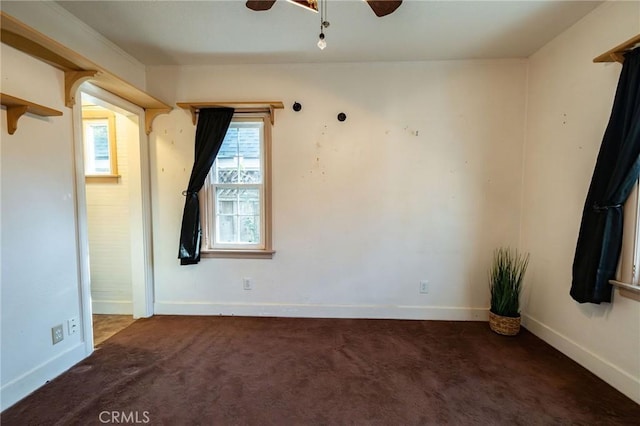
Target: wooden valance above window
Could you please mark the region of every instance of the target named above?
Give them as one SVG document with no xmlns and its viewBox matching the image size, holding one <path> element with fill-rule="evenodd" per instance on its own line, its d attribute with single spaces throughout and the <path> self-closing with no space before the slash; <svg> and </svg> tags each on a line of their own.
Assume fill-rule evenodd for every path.
<svg viewBox="0 0 640 426">
<path fill-rule="evenodd" d="M 275 109 L 283 109 L 285 105 L 280 101 L 227 101 L 225 102 L 178 102 L 176 105 L 181 108 L 189 110 L 191 112 L 193 125 L 195 125 L 197 121 L 197 114 L 200 108 L 228 107 L 233 108 L 240 113 L 245 112 L 247 113 L 268 111 L 270 115 L 270 119 L 272 126 L 275 122 Z"/>
<path fill-rule="evenodd" d="M 597 63 L 602 62 L 624 62 L 624 53 L 640 44 L 640 33 L 630 39 L 615 47 L 593 59 L 593 62 Z"/>
</svg>

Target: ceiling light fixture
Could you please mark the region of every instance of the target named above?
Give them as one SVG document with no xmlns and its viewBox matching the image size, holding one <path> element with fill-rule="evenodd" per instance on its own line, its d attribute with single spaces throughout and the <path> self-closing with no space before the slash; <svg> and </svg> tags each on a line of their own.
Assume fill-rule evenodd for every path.
<svg viewBox="0 0 640 426">
<path fill-rule="evenodd" d="M 322 50 L 326 49 L 327 44 L 325 38 L 324 29 L 329 27 L 330 23 L 326 20 L 327 10 L 327 0 L 317 0 L 318 5 L 320 14 L 320 20 L 321 24 L 320 27 L 321 29 L 317 46 Z"/>
</svg>

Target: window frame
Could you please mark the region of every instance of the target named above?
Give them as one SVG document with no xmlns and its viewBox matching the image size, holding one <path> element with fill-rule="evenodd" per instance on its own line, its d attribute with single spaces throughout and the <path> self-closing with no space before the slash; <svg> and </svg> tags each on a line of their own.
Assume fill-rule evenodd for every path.
<svg viewBox="0 0 640 426">
<path fill-rule="evenodd" d="M 640 191 L 640 180 L 637 180 L 623 208 L 623 228 L 622 245 L 615 280 L 611 280 L 610 283 L 618 288 L 621 296 L 627 297 L 635 300 L 640 301 Z"/>
<path fill-rule="evenodd" d="M 262 184 L 255 184 L 255 186 L 262 185 L 261 198 L 261 236 L 262 240 L 259 245 L 252 245 L 216 244 L 214 233 L 216 225 L 215 196 L 216 185 L 212 184 L 211 169 L 200 192 L 202 240 L 201 258 L 246 258 L 271 259 L 275 253 L 272 246 L 272 207 L 271 203 L 272 181 L 271 172 L 272 152 L 272 133 L 269 109 L 245 112 L 241 110 L 236 110 L 231 122 L 249 122 L 262 121 L 261 165 L 262 169 Z"/>
<path fill-rule="evenodd" d="M 83 106 L 82 113 L 82 132 L 85 180 L 87 183 L 98 182 L 118 182 L 120 175 L 118 174 L 117 151 L 116 129 L 115 120 L 115 113 L 100 109 L 89 109 Z M 92 121 L 102 121 L 107 120 L 109 147 L 109 161 L 110 169 L 108 173 L 88 173 L 87 168 L 88 142 L 86 136 L 86 125 Z"/>
</svg>

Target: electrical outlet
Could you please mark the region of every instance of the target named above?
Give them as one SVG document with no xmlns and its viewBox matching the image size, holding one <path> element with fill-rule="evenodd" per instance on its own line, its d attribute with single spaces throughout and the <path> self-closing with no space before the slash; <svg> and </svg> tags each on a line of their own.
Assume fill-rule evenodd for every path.
<svg viewBox="0 0 640 426">
<path fill-rule="evenodd" d="M 67 323 L 68 329 L 68 333 L 66 333 L 70 336 L 73 335 L 77 333 L 79 329 L 79 320 L 77 317 L 73 317 L 75 318 L 68 319 Z"/>
<path fill-rule="evenodd" d="M 243 289 L 246 290 L 252 290 L 253 286 L 253 282 L 251 278 L 243 278 Z"/>
<path fill-rule="evenodd" d="M 429 281 L 427 280 L 421 280 L 420 283 L 419 292 L 422 294 L 428 294 L 429 292 Z"/>
<path fill-rule="evenodd" d="M 58 343 L 64 339 L 63 326 L 62 324 L 55 326 L 51 328 L 52 334 L 52 342 L 54 345 Z"/>
</svg>

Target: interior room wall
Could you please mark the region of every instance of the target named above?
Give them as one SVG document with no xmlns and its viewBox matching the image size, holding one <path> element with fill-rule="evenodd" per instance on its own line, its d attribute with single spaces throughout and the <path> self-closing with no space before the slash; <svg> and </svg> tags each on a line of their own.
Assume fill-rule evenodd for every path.
<svg viewBox="0 0 640 426">
<path fill-rule="evenodd" d="M 65 112 L 63 117 L 43 119 L 28 115 L 20 119 L 19 129 L 13 137 L 6 134 L 6 115 L 2 113 L 3 126 L 2 147 L 2 252 L 14 251 L 12 255 L 2 256 L 2 300 L 1 409 L 7 407 L 53 378 L 89 354 L 89 346 L 80 342 L 82 333 L 69 337 L 65 334 L 65 340 L 51 348 L 51 327 L 80 316 L 80 294 L 77 262 L 74 179 L 72 121 L 72 111 L 64 106 L 64 74 L 2 44 L 2 92 L 45 104 Z M 67 46 L 137 87 L 145 90 L 145 69 L 142 64 L 53 2 L 1 2 L 2 12 L 10 15 L 63 45 Z M 36 183 L 32 180 L 18 181 L 36 165 L 53 172 Z M 15 208 L 11 203 L 28 194 L 32 209 Z M 12 250 L 20 228 L 26 227 L 19 251 Z M 131 247 L 139 246 L 143 242 L 131 240 Z M 54 212 L 42 218 L 42 211 Z M 25 126 L 26 121 L 37 123 Z M 33 167 L 26 166 L 30 160 Z M 73 240 L 73 251 L 69 244 Z M 19 142 L 8 145 L 9 141 Z M 38 202 L 33 201 L 43 195 Z"/>
<path fill-rule="evenodd" d="M 593 64 L 593 58 L 637 34 L 640 30 L 640 2 L 608 2 L 562 34 L 531 57 L 529 63 L 529 77 L 522 230 L 522 248 L 532 253 L 527 280 L 526 311 L 525 321 L 526 327 L 640 403 L 640 303 L 620 296 L 616 290 L 612 304 L 579 304 L 570 298 L 571 270 L 584 202 L 601 142 L 610 114 L 621 66 L 617 63 Z"/>
<path fill-rule="evenodd" d="M 160 314 L 219 314 L 457 319 L 486 319 L 488 302 L 487 269 L 494 249 L 501 245 L 517 246 L 519 230 L 522 156 L 526 79 L 526 60 L 497 60 L 412 63 L 326 64 L 166 67 L 150 67 L 147 76 L 149 91 L 168 101 L 283 100 L 286 109 L 277 111 L 273 131 L 273 237 L 276 253 L 273 260 L 204 259 L 196 266 L 180 266 L 176 257 L 185 189 L 192 165 L 195 129 L 189 113 L 180 109 L 156 118 L 150 139 L 154 236 L 155 313 Z M 429 294 L 419 294 L 419 280 L 429 280 Z M 253 278 L 254 290 L 243 290 L 242 277 Z M 294 100 L 303 104 L 300 113 L 291 109 Z M 335 118 L 340 111 L 348 116 L 344 123 Z"/>
<path fill-rule="evenodd" d="M 239 260 L 205 259 L 197 266 L 178 266 L 177 247 L 184 191 L 191 167 L 195 129 L 185 110 L 157 117 L 151 137 L 156 313 L 180 313 L 470 319 L 485 319 L 487 304 L 486 270 L 495 246 L 519 244 L 532 254 L 525 305 L 527 327 L 638 401 L 640 303 L 616 296 L 611 306 L 578 305 L 569 298 L 570 270 L 582 205 L 619 74 L 619 64 L 592 65 L 591 58 L 639 32 L 638 2 L 608 2 L 538 52 L 530 61 L 516 60 L 410 63 L 201 67 L 153 67 L 148 70 L 147 91 L 165 101 L 248 100 L 284 100 L 287 109 L 277 112 L 274 134 L 274 245 L 277 252 L 273 260 Z M 73 169 L 71 110 L 64 107 L 64 74 L 2 44 L 2 91 L 59 109 L 66 115 L 45 120 L 29 115 L 21 118 L 16 135 L 7 136 L 5 113 L 1 113 L 2 314 L 1 407 L 7 407 L 81 359 L 86 354 L 77 334 L 52 347 L 49 329 L 79 314 Z M 139 87 L 144 87 L 144 68 L 129 57 L 122 62 L 107 52 L 114 47 L 81 25 L 52 2 L 39 9 L 30 2 L 3 2 L 2 9 L 73 48 Z M 242 277 L 254 278 L 255 289 L 242 291 Z M 418 281 L 430 280 L 430 293 L 418 294 Z M 295 100 L 304 104 L 298 114 L 289 108 Z M 334 119 L 340 111 L 349 116 L 343 124 Z M 525 156 L 524 188 L 521 183 L 523 148 Z"/>
<path fill-rule="evenodd" d="M 81 340 L 82 333 L 68 334 L 67 319 L 80 317 L 80 304 L 76 237 L 72 123 L 71 110 L 64 106 L 64 73 L 3 44 L 0 47 L 2 80 L 0 89 L 4 93 L 53 108 L 63 112 L 64 116 L 45 118 L 28 114 L 19 119 L 18 128 L 14 135 L 8 135 L 5 110 L 1 114 L 1 151 L 2 245 L 1 290 L 2 295 L 1 316 L 1 405 L 4 409 L 85 357 L 85 348 Z M 64 329 L 64 340 L 53 346 L 51 328 L 62 324 Z"/>
<path fill-rule="evenodd" d="M 115 117 L 117 164 L 120 177 L 117 182 L 89 182 L 86 186 L 87 214 L 89 233 L 92 308 L 95 314 L 133 314 L 132 293 L 130 203 L 129 146 L 138 143 L 138 126 L 126 116 L 116 112 Z"/>
</svg>

